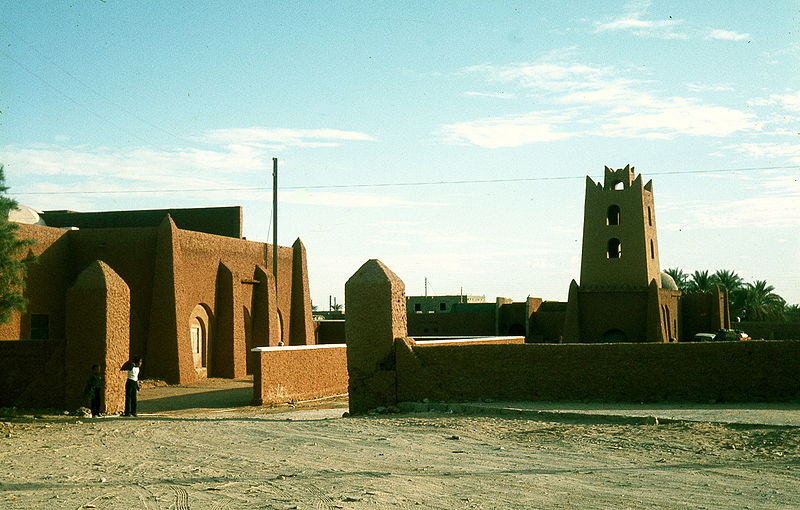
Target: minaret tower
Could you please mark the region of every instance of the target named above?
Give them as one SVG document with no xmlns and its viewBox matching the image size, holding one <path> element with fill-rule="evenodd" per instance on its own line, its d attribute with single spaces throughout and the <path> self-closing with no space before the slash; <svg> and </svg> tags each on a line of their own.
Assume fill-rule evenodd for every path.
<svg viewBox="0 0 800 510">
<path fill-rule="evenodd" d="M 664 342 L 676 340 L 678 330 L 678 301 L 680 292 L 669 277 L 663 278 L 660 270 L 652 182 L 643 183 L 641 175 L 635 175 L 633 166 L 628 165 L 616 170 L 606 167 L 602 185 L 587 177 L 586 188 L 580 284 L 573 280 L 570 286 L 563 337 L 565 342 Z"/>
<path fill-rule="evenodd" d="M 596 183 L 587 175 L 585 201 L 580 285 L 585 289 L 599 288 L 638 289 L 647 288 L 654 280 L 660 289 L 661 283 L 652 182 L 643 185 L 641 175 L 635 176 L 634 167 L 628 166 L 615 170 L 605 167 L 604 184 Z"/>
</svg>

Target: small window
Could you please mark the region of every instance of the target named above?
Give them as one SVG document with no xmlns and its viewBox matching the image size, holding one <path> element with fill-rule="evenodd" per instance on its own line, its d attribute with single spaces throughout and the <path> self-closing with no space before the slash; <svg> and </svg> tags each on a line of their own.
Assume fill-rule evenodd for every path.
<svg viewBox="0 0 800 510">
<path fill-rule="evenodd" d="M 445 302 L 441 302 L 439 307 L 440 311 L 446 311 L 447 309 L 446 303 Z"/>
<path fill-rule="evenodd" d="M 616 238 L 613 238 L 608 241 L 607 259 L 617 259 L 621 257 L 621 245 L 620 240 Z"/>
<path fill-rule="evenodd" d="M 31 314 L 30 321 L 30 339 L 41 340 L 49 339 L 49 316 L 45 314 Z"/>
<path fill-rule="evenodd" d="M 651 208 L 649 205 L 647 209 L 648 225 L 651 226 L 652 226 L 652 215 Z"/>
<path fill-rule="evenodd" d="M 620 221 L 620 210 L 619 206 L 615 205 L 610 205 L 607 211 L 607 225 L 611 226 L 612 225 L 619 225 Z"/>
<path fill-rule="evenodd" d="M 651 238 L 650 243 L 650 253 L 651 259 L 654 259 L 655 257 L 654 242 Z"/>
<path fill-rule="evenodd" d="M 421 310 L 421 304 L 419 303 L 415 303 L 414 306 L 414 311 L 416 312 L 420 312 Z"/>
</svg>

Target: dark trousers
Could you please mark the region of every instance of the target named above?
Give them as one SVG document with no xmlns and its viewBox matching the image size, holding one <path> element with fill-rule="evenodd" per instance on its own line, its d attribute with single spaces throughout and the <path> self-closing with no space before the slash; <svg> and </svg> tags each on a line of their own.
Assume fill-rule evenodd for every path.
<svg viewBox="0 0 800 510">
<path fill-rule="evenodd" d="M 137 404 L 138 382 L 131 379 L 126 379 L 126 388 L 125 410 L 124 414 L 136 416 L 137 412 Z"/>
<path fill-rule="evenodd" d="M 101 404 L 101 400 L 102 396 L 99 388 L 94 390 L 90 400 L 90 407 L 92 416 L 95 417 L 99 416 L 100 412 Z"/>
</svg>

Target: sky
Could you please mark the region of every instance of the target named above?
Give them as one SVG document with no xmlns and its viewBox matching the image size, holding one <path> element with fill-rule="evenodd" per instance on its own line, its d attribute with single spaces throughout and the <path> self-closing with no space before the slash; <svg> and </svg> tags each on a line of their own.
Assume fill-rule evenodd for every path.
<svg viewBox="0 0 800 510">
<path fill-rule="evenodd" d="M 299 236 L 307 248 L 312 301 L 326 310 L 331 296 L 343 303 L 345 282 L 366 260 L 377 257 L 405 281 L 407 295 L 436 294 L 459 294 L 565 300 L 571 279 L 579 280 L 585 176 L 602 181 L 603 168 L 630 165 L 653 182 L 661 266 L 685 271 L 729 269 L 748 281 L 765 280 L 790 303 L 800 303 L 800 65 L 800 1 L 715 1 L 703 2 L 463 1 L 149 2 L 103 0 L 28 2 L 4 1 L 0 16 L 0 155 L 12 197 L 33 208 L 90 211 L 242 205 L 246 238 L 271 243 L 272 158 L 279 158 L 278 244 L 291 245 Z"/>
</svg>

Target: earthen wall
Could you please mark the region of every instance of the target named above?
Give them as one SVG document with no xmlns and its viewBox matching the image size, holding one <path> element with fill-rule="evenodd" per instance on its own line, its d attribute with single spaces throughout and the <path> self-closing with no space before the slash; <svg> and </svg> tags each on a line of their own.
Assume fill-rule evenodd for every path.
<svg viewBox="0 0 800 510">
<path fill-rule="evenodd" d="M 800 398 L 800 341 L 747 341 L 742 342 L 686 343 L 635 343 L 613 344 L 416 346 L 411 350 L 398 343 L 397 360 L 398 393 L 400 400 L 441 399 L 472 400 L 483 398 L 515 400 L 578 400 L 582 399 L 643 402 L 664 401 L 780 401 Z"/>
<path fill-rule="evenodd" d="M 345 344 L 320 346 L 291 346 L 263 348 L 257 351 L 259 359 L 259 367 L 254 376 L 254 403 L 259 406 L 311 399 L 348 393 L 347 354 Z"/>
</svg>

